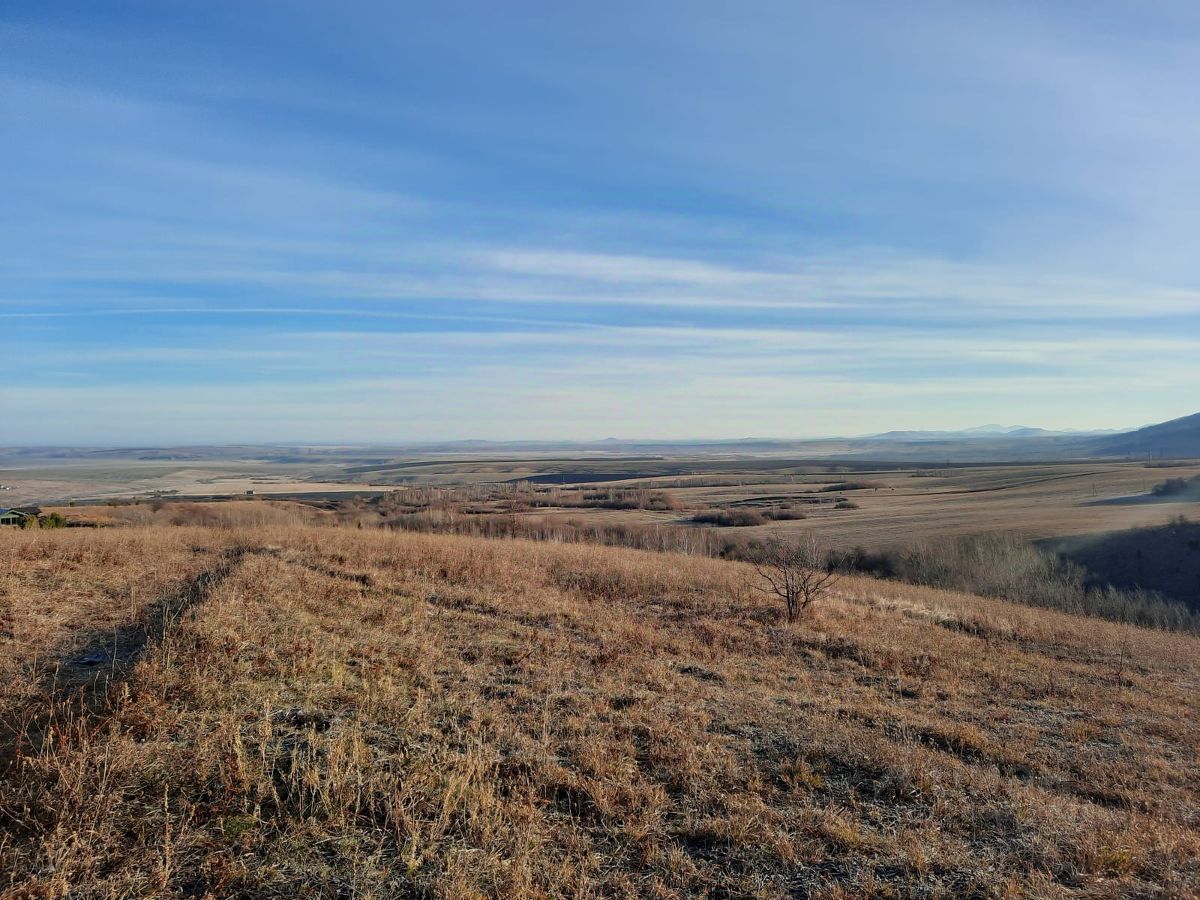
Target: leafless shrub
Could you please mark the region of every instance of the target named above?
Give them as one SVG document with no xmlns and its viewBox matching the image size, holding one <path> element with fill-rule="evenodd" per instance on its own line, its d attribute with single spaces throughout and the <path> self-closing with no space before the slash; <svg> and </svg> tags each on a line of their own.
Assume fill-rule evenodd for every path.
<svg viewBox="0 0 1200 900">
<path fill-rule="evenodd" d="M 609 489 L 598 491 L 590 491 L 584 494 L 583 498 L 574 502 L 568 502 L 560 499 L 556 505 L 623 510 L 640 509 L 655 511 L 670 511 L 678 508 L 678 504 L 672 496 L 666 492 L 637 489 L 633 490 Z"/>
<path fill-rule="evenodd" d="M 797 507 L 793 505 L 783 505 L 767 508 L 761 512 L 768 519 L 774 521 L 782 521 L 801 520 L 806 518 L 805 513 Z"/>
<path fill-rule="evenodd" d="M 751 509 L 717 509 L 697 513 L 692 516 L 690 521 L 697 524 L 709 524 L 719 527 L 751 527 L 765 524 L 767 519 L 761 512 Z"/>
<path fill-rule="evenodd" d="M 1027 537 L 1012 532 L 960 537 L 954 540 L 915 545 L 906 549 L 872 553 L 858 547 L 835 555 L 838 567 L 924 586 L 945 588 L 1063 611 L 1164 629 L 1200 631 L 1200 615 L 1183 604 L 1171 601 L 1156 592 L 1139 588 L 1123 589 L 1110 585 L 1088 585 L 1088 571 L 1079 565 L 1034 545 Z"/>
<path fill-rule="evenodd" d="M 822 550 L 816 538 L 810 535 L 796 542 L 788 542 L 772 539 L 753 548 L 749 557 L 755 574 L 752 586 L 761 593 L 781 599 L 784 603 L 789 624 L 800 618 L 811 604 L 826 594 L 839 577 L 837 571 L 828 565 L 828 554 Z"/>
<path fill-rule="evenodd" d="M 707 556 L 730 555 L 730 544 L 711 530 L 655 525 L 589 522 L 567 519 L 511 515 L 461 515 L 448 511 L 425 511 L 398 515 L 381 520 L 380 524 L 387 529 L 493 538 L 513 538 L 553 543 L 580 543 Z"/>
</svg>

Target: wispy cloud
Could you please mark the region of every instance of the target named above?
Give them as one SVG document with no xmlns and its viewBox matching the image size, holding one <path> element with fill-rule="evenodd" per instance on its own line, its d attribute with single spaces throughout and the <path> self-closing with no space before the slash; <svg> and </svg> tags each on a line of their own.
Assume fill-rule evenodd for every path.
<svg viewBox="0 0 1200 900">
<path fill-rule="evenodd" d="M 39 279 L 55 278 L 63 294 L 83 300 L 127 298 L 144 309 L 145 297 L 127 287 L 132 282 L 179 286 L 277 291 L 284 297 L 348 301 L 462 300 L 506 304 L 576 304 L 790 310 L 841 308 L 873 312 L 909 311 L 931 317 L 962 318 L 1100 319 L 1190 314 L 1200 309 L 1200 290 L 1146 281 L 1091 277 L 1019 266 L 964 262 L 849 249 L 837 254 L 772 260 L 774 267 L 736 266 L 674 256 L 622 255 L 529 248 L 426 245 L 416 251 L 401 249 L 369 252 L 325 248 L 335 259 L 306 248 L 262 254 L 263 268 L 241 268 L 245 258 L 223 259 L 219 250 L 204 250 L 204 267 L 170 252 L 111 253 L 101 266 L 89 261 L 76 267 L 40 273 Z M 15 292 L 0 302 L 29 310 L 30 302 Z M 244 249 L 231 248 L 239 258 Z"/>
<path fill-rule="evenodd" d="M 397 30 L 383 8 L 364 0 L 355 16 L 332 16 L 322 4 L 296 2 L 284 20 L 267 8 L 238 12 L 115 5 L 75 21 L 31 11 L 0 25 L 2 140 L 0 148 L 0 347 L 40 360 L 0 382 L 0 413 L 31 440 L 77 438 L 119 421 L 131 440 L 197 433 L 250 440 L 257 430 L 303 438 L 521 436 L 820 434 L 1009 421 L 1048 426 L 1119 426 L 1191 412 L 1200 393 L 1200 266 L 1192 245 L 1200 228 L 1199 20 L 1183 3 L 1137 11 L 1103 0 L 1083 15 L 1069 6 L 848 3 L 784 6 L 736 17 L 709 3 L 610 8 L 600 20 L 565 6 L 526 18 L 482 7 L 449 28 L 442 12 L 415 9 Z"/>
</svg>

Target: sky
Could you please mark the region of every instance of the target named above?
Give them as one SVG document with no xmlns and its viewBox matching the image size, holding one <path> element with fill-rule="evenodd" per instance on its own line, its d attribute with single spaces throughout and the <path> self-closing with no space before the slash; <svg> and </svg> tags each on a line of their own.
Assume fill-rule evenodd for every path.
<svg viewBox="0 0 1200 900">
<path fill-rule="evenodd" d="M 1127 428 L 1200 411 L 1200 5 L 1187 2 L 861 2 L 439 2 L 6 2 L 0 21 L 0 444 L 94 444 L 804 437 L 1001 423 L 1054 428 Z"/>
</svg>

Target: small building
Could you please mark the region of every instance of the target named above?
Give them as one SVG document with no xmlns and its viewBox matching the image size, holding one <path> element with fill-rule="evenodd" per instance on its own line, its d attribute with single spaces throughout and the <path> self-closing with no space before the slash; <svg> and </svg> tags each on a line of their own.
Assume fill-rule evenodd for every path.
<svg viewBox="0 0 1200 900">
<path fill-rule="evenodd" d="M 18 509 L 0 509 L 0 527 L 8 526 L 13 527 L 23 527 L 28 519 L 36 519 L 36 514 L 32 514 Z"/>
</svg>

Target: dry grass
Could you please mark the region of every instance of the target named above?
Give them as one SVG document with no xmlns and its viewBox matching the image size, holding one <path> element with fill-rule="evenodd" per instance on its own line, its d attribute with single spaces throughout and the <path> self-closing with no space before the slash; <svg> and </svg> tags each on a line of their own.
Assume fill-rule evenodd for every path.
<svg viewBox="0 0 1200 900">
<path fill-rule="evenodd" d="M 316 524 L 331 518 L 329 513 L 311 505 L 290 501 L 262 500 L 232 500 L 216 502 L 200 502 L 169 500 L 158 500 L 133 503 L 46 507 L 43 512 L 59 514 L 69 526 L 117 527 L 130 526 L 167 526 L 194 525 L 223 528 L 242 527 L 259 528 L 269 526 Z"/>
<path fill-rule="evenodd" d="M 851 577 L 794 629 L 747 590 L 743 566 L 724 561 L 597 547 L 313 527 L 187 528 L 3 533 L 0 537 L 4 732 L 0 800 L 0 891 L 15 896 L 857 896 L 1193 896 L 1200 885 L 1200 738 L 1197 639 L 901 585 Z M 116 654 L 94 672 L 87 664 L 114 629 Z"/>
<path fill-rule="evenodd" d="M 643 482 L 668 489 L 682 508 L 697 510 L 795 503 L 807 513 L 805 520 L 772 522 L 761 527 L 766 532 L 793 537 L 816 531 L 827 545 L 847 548 L 858 545 L 872 549 L 903 548 L 917 541 L 939 541 L 969 534 L 1018 531 L 1040 539 L 1163 524 L 1179 514 L 1200 519 L 1200 497 L 1188 502 L 1112 504 L 1097 503 L 1102 499 L 1145 494 L 1163 479 L 1163 470 L 1132 463 L 1081 463 L 1048 465 L 978 466 L 941 470 L 922 478 L 919 470 L 871 474 L 870 488 L 855 490 L 846 497 L 860 508 L 835 508 L 839 479 L 818 480 L 812 475 L 768 479 L 747 477 L 742 483 L 695 486 L 700 479 L 680 482 L 657 480 Z M 626 512 L 606 512 L 605 521 L 635 520 Z M 1178 471 L 1183 478 L 1197 475 L 1200 468 L 1188 465 Z"/>
</svg>

